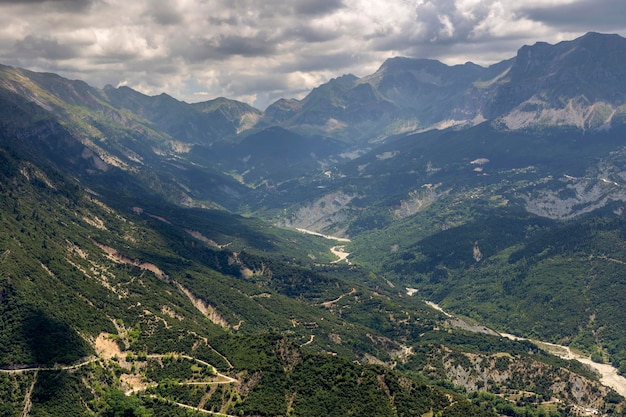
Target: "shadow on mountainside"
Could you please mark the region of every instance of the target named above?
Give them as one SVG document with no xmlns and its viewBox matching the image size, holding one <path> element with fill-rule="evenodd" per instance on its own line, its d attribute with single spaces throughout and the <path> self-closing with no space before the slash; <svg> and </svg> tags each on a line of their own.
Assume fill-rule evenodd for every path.
<svg viewBox="0 0 626 417">
<path fill-rule="evenodd" d="M 29 313 L 23 323 L 23 334 L 29 348 L 36 363 L 42 365 L 67 364 L 74 362 L 90 353 L 85 341 L 79 336 L 77 332 L 66 323 L 56 320 L 40 310 L 34 310 Z"/>
</svg>

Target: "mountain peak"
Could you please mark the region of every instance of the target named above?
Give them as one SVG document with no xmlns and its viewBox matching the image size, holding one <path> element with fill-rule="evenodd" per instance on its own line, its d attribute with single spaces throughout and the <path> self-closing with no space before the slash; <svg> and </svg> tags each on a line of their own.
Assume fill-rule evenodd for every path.
<svg viewBox="0 0 626 417">
<path fill-rule="evenodd" d="M 582 40 L 596 40 L 609 41 L 621 39 L 622 40 L 626 40 L 626 39 L 616 33 L 610 34 L 595 32 L 587 32 L 587 33 L 579 38 L 577 39 Z"/>
<path fill-rule="evenodd" d="M 331 79 L 331 81 L 340 82 L 354 82 L 358 80 L 359 78 L 356 76 L 352 74 L 344 74 L 336 78 Z"/>
<path fill-rule="evenodd" d="M 399 57 L 392 57 L 384 61 L 379 70 L 393 70 L 409 68 L 418 67 L 428 67 L 447 66 L 447 65 L 438 60 L 434 59 L 421 58 Z"/>
<path fill-rule="evenodd" d="M 541 77 L 551 77 L 558 73 L 564 73 L 571 74 L 587 83 L 593 79 L 597 80 L 607 76 L 612 80 L 617 79 L 624 74 L 623 62 L 626 58 L 626 39 L 616 34 L 603 34 L 591 32 L 571 41 L 565 41 L 552 45 L 545 42 L 538 42 L 531 46 L 526 45 L 519 49 L 515 62 L 512 74 L 525 78 L 534 77 L 542 73 Z"/>
<path fill-rule="evenodd" d="M 594 32 L 589 32 L 584 35 L 573 40 L 563 41 L 553 45 L 546 42 L 537 42 L 532 45 L 524 45 L 518 51 L 517 56 L 517 60 L 524 60 L 532 55 L 535 59 L 560 57 L 585 50 L 594 56 L 601 56 L 610 54 L 614 52 L 622 53 L 626 48 L 626 39 L 617 34 L 605 34 Z"/>
</svg>

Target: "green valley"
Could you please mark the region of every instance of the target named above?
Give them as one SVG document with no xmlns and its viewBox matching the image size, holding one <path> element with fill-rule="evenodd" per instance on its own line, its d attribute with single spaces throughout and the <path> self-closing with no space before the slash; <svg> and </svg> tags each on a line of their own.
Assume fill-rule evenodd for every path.
<svg viewBox="0 0 626 417">
<path fill-rule="evenodd" d="M 626 203 L 625 92 L 615 81 L 623 72 L 617 58 L 626 54 L 623 38 L 591 33 L 576 40 L 521 48 L 516 57 L 485 68 L 470 63 L 452 68 L 435 60 L 390 59 L 369 77 L 343 76 L 323 84 L 301 99 L 280 99 L 264 111 L 225 97 L 192 105 L 166 95 L 148 96 L 126 87 L 97 88 L 52 74 L 0 66 L 0 416 L 347 416 L 565 416 L 626 414 L 626 400 L 586 363 L 550 354 L 553 342 L 626 375 L 626 316 L 622 307 L 626 261 Z"/>
</svg>

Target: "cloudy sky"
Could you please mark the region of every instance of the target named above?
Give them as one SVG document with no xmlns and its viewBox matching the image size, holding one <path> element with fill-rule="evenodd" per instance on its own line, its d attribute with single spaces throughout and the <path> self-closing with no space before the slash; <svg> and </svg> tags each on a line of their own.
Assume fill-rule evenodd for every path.
<svg viewBox="0 0 626 417">
<path fill-rule="evenodd" d="M 553 43 L 573 39 L 589 31 L 626 35 L 626 0 L 0 0 L 0 63 L 41 71 L 55 72 L 70 78 L 84 80 L 96 87 L 126 85 L 150 95 L 164 92 L 189 103 L 223 96 L 241 100 L 262 109 L 279 97 L 300 97 L 312 88 L 334 77 L 348 73 L 363 76 L 374 72 L 387 57 L 400 56 L 438 59 L 450 65 L 472 61 L 484 66 L 514 56 L 520 46 L 541 41 Z"/>
</svg>

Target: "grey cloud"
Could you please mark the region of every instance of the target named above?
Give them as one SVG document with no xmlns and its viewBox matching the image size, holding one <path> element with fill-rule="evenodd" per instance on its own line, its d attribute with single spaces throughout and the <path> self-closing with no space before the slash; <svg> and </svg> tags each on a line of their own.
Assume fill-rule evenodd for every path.
<svg viewBox="0 0 626 417">
<path fill-rule="evenodd" d="M 414 45 L 402 52 L 407 56 L 437 59 L 446 62 L 450 65 L 462 64 L 467 60 L 485 66 L 491 65 L 493 63 L 514 57 L 518 48 L 523 44 L 520 39 L 514 38 L 510 40 L 503 39 L 498 42 L 477 42 L 457 43 L 443 47 L 442 44 L 424 44 Z M 468 58 L 460 61 L 459 56 L 464 56 Z"/>
<path fill-rule="evenodd" d="M 173 54 L 180 57 L 185 61 L 191 63 L 199 63 L 213 59 L 218 60 L 221 58 L 214 53 L 214 46 L 206 39 L 179 39 L 173 39 L 170 45 Z"/>
<path fill-rule="evenodd" d="M 146 61 L 141 61 L 140 57 L 135 54 L 130 52 L 119 51 L 115 53 L 110 53 L 103 56 L 91 57 L 90 60 L 93 63 L 99 65 L 121 64 L 127 68 L 132 68 L 132 63 L 138 61 L 145 71 L 149 68 L 150 73 L 154 70 L 146 63 Z"/>
<path fill-rule="evenodd" d="M 257 17 L 264 18 L 274 18 L 280 16 L 287 16 L 292 15 L 310 17 L 326 15 L 331 14 L 345 7 L 344 0 L 266 0 L 262 2 L 255 0 L 241 0 L 235 2 L 234 9 L 252 11 Z"/>
<path fill-rule="evenodd" d="M 455 0 L 440 0 L 436 1 L 430 0 L 416 6 L 416 15 L 419 22 L 422 27 L 421 33 L 427 43 L 448 43 L 460 40 L 467 40 L 472 36 L 475 28 L 486 19 L 489 14 L 490 4 L 484 0 L 476 4 L 469 15 L 463 13 L 457 8 Z M 449 29 L 446 25 L 446 21 L 451 25 L 452 34 L 447 33 Z"/>
<path fill-rule="evenodd" d="M 111 84 L 117 84 L 120 80 L 120 73 L 126 74 L 123 77 L 129 77 L 134 73 L 136 78 L 141 78 L 144 83 L 151 83 L 153 78 L 155 83 L 159 83 L 162 81 L 161 76 L 169 77 L 178 75 L 181 70 L 180 65 L 168 59 L 143 59 L 140 57 L 120 54 L 116 57 L 104 57 L 97 59 L 91 61 L 96 64 L 93 68 L 94 71 L 105 73 L 110 71 L 101 71 L 101 66 L 108 68 L 119 68 L 115 78 Z"/>
<path fill-rule="evenodd" d="M 0 4 L 22 4 L 27 3 L 31 4 L 36 3 L 40 4 L 47 3 L 61 3 L 81 5 L 89 4 L 93 3 L 93 0 L 0 0 Z"/>
<path fill-rule="evenodd" d="M 278 17 L 292 14 L 293 8 L 290 3 L 294 0 L 289 1 L 281 0 L 266 0 L 262 1 L 254 0 L 214 0 L 214 10 L 219 12 L 222 16 L 225 11 L 233 17 L 239 22 L 246 20 L 249 21 L 257 21 L 267 19 L 272 19 Z M 219 19 L 225 19 L 223 16 Z"/>
<path fill-rule="evenodd" d="M 405 21 L 404 26 L 393 32 L 381 31 L 374 33 L 365 38 L 370 44 L 373 50 L 379 51 L 398 50 L 429 49 L 429 46 L 443 47 L 458 43 L 469 43 L 474 42 L 476 36 L 475 29 L 489 17 L 490 2 L 484 0 L 475 5 L 469 14 L 463 13 L 456 5 L 456 0 L 428 0 L 415 6 L 415 19 Z"/>
<path fill-rule="evenodd" d="M 517 51 L 523 44 L 536 41 L 536 38 L 522 38 L 518 36 L 501 36 L 496 40 L 492 38 L 476 38 L 470 37 L 462 39 L 441 39 L 431 40 L 418 33 L 410 36 L 395 35 L 391 37 L 372 40 L 371 49 L 382 52 L 390 50 L 398 51 L 397 55 L 420 58 L 438 59 L 452 65 L 461 64 L 468 60 L 483 65 L 489 65 L 498 61 L 514 57 Z"/>
<path fill-rule="evenodd" d="M 33 35 L 27 35 L 24 39 L 16 41 L 14 46 L 16 55 L 22 58 L 30 57 L 31 58 L 42 58 L 52 60 L 64 60 L 76 57 L 78 54 L 78 49 L 74 46 L 59 43 L 56 39 L 48 37 L 41 37 Z"/>
<path fill-rule="evenodd" d="M 617 28 L 623 28 L 626 21 L 626 1 L 622 0 L 580 0 L 566 6 L 547 6 L 531 8 L 521 8 L 520 15 L 535 21 L 542 22 L 549 25 L 570 30 L 580 31 L 601 30 L 613 30 Z"/>
<path fill-rule="evenodd" d="M 261 2 L 256 0 L 230 0 L 225 2 L 220 6 L 216 6 L 215 10 L 220 12 L 218 17 L 208 15 L 207 19 L 210 23 L 217 24 L 227 24 L 231 25 L 236 24 L 257 25 L 262 26 L 264 22 L 271 22 L 275 23 L 282 19 L 282 24 L 300 25 L 304 22 L 296 20 L 287 21 L 283 19 L 292 19 L 297 18 L 304 19 L 308 19 L 322 16 L 332 14 L 346 7 L 343 0 L 265 0 Z M 222 13 L 224 10 L 228 10 L 227 17 Z"/>
<path fill-rule="evenodd" d="M 283 74 L 268 74 L 263 76 L 253 75 L 241 75 L 230 80 L 226 85 L 227 88 L 237 95 L 247 94 L 251 92 L 278 91 L 282 91 L 290 87 Z"/>
<path fill-rule="evenodd" d="M 324 30 L 312 27 L 309 25 L 305 25 L 301 26 L 295 27 L 286 30 L 283 35 L 283 38 L 288 39 L 294 39 L 303 41 L 307 43 L 317 43 L 330 41 L 338 38 L 342 36 L 342 33 L 335 31 Z"/>
<path fill-rule="evenodd" d="M 304 1 L 296 1 L 294 8 L 297 14 L 309 16 L 322 15 L 330 14 L 341 9 L 345 7 L 343 0 L 308 0 Z"/>
<path fill-rule="evenodd" d="M 235 77 L 227 77 L 226 71 L 220 71 L 219 78 L 224 81 L 218 86 L 209 87 L 205 89 L 206 93 L 200 96 L 192 94 L 198 87 L 197 83 L 192 89 L 187 91 L 187 97 L 190 102 L 194 102 L 200 100 L 206 100 L 212 97 L 223 96 L 236 99 L 241 99 L 246 96 L 249 99 L 253 94 L 256 98 L 252 104 L 259 108 L 263 108 L 282 97 L 289 97 L 300 96 L 308 90 L 306 86 L 299 88 L 291 86 L 284 74 L 274 73 L 259 74 L 249 73 L 240 73 Z"/>
<path fill-rule="evenodd" d="M 572 0 L 559 6 L 529 6 L 518 0 L 513 7 L 513 0 L 390 0 L 383 5 L 365 0 L 190 0 L 186 1 L 156 0 L 111 1 L 107 0 L 0 0 L 0 25 L 17 28 L 0 31 L 0 53 L 8 63 L 37 70 L 59 72 L 97 85 L 125 83 L 157 95 L 162 91 L 179 98 L 193 99 L 198 90 L 217 96 L 256 98 L 256 105 L 266 104 L 280 97 L 299 97 L 317 80 L 349 72 L 361 76 L 369 74 L 391 55 L 439 59 L 451 64 L 472 60 L 483 65 L 512 57 L 521 45 L 538 41 L 554 42 L 588 30 L 625 32 L 626 0 Z M 544 29 L 542 33 L 523 33 L 524 27 Z M 469 13 L 460 4 L 473 4 Z M 523 18 L 523 26 L 515 26 Z"/>
<path fill-rule="evenodd" d="M 415 15 L 413 21 L 407 20 L 404 26 L 398 30 L 391 33 L 382 31 L 371 35 L 367 40 L 372 51 L 397 51 L 401 54 L 406 56 L 441 59 L 449 58 L 458 55 L 476 54 L 476 60 L 483 62 L 492 60 L 496 56 L 501 57 L 502 53 L 510 51 L 512 56 L 515 50 L 521 46 L 519 37 L 512 41 L 505 37 L 500 37 L 496 40 L 481 33 L 477 30 L 489 17 L 492 1 L 482 0 L 474 5 L 469 12 L 458 9 L 456 0 L 428 0 L 415 6 Z"/>
<path fill-rule="evenodd" d="M 343 52 L 327 53 L 322 55 L 304 54 L 297 54 L 295 58 L 291 61 L 286 60 L 276 67 L 276 70 L 281 73 L 288 73 L 298 71 L 308 72 L 327 71 L 339 71 L 343 69 L 357 66 L 360 63 L 364 63 L 367 59 L 362 55 L 356 55 L 349 51 L 341 51 Z"/>
<path fill-rule="evenodd" d="M 275 51 L 275 47 L 266 34 L 260 34 L 254 37 L 244 37 L 237 35 L 232 35 L 220 36 L 215 50 L 222 55 L 238 55 L 247 57 L 264 56 L 271 54 Z"/>
<path fill-rule="evenodd" d="M 176 63 L 169 60 L 162 60 L 151 60 L 139 62 L 136 62 L 134 66 L 134 70 L 138 72 L 145 70 L 147 64 L 149 65 L 150 71 L 155 74 L 169 76 L 178 74 L 180 71 L 180 66 Z"/>
<path fill-rule="evenodd" d="M 274 43 L 268 39 L 267 35 L 259 33 L 256 37 L 244 37 L 237 35 L 221 35 L 211 39 L 199 38 L 201 39 L 185 39 L 181 38 L 173 41 L 172 46 L 175 53 L 186 61 L 193 63 L 197 62 L 223 60 L 231 56 L 256 57 L 270 55 L 276 51 Z"/>
<path fill-rule="evenodd" d="M 0 0 L 0 5 L 10 4 L 17 5 L 22 5 L 26 4 L 31 5 L 41 5 L 67 12 L 82 12 L 101 0 Z"/>
<path fill-rule="evenodd" d="M 212 26 L 234 26 L 237 24 L 238 20 L 236 16 L 231 16 L 227 18 L 220 18 L 212 16 L 208 16 L 207 18 L 207 22 Z"/>
<path fill-rule="evenodd" d="M 166 26 L 180 24 L 183 20 L 181 15 L 176 9 L 172 7 L 172 3 L 167 0 L 154 0 L 148 4 L 146 14 L 152 18 L 158 24 Z"/>
</svg>

